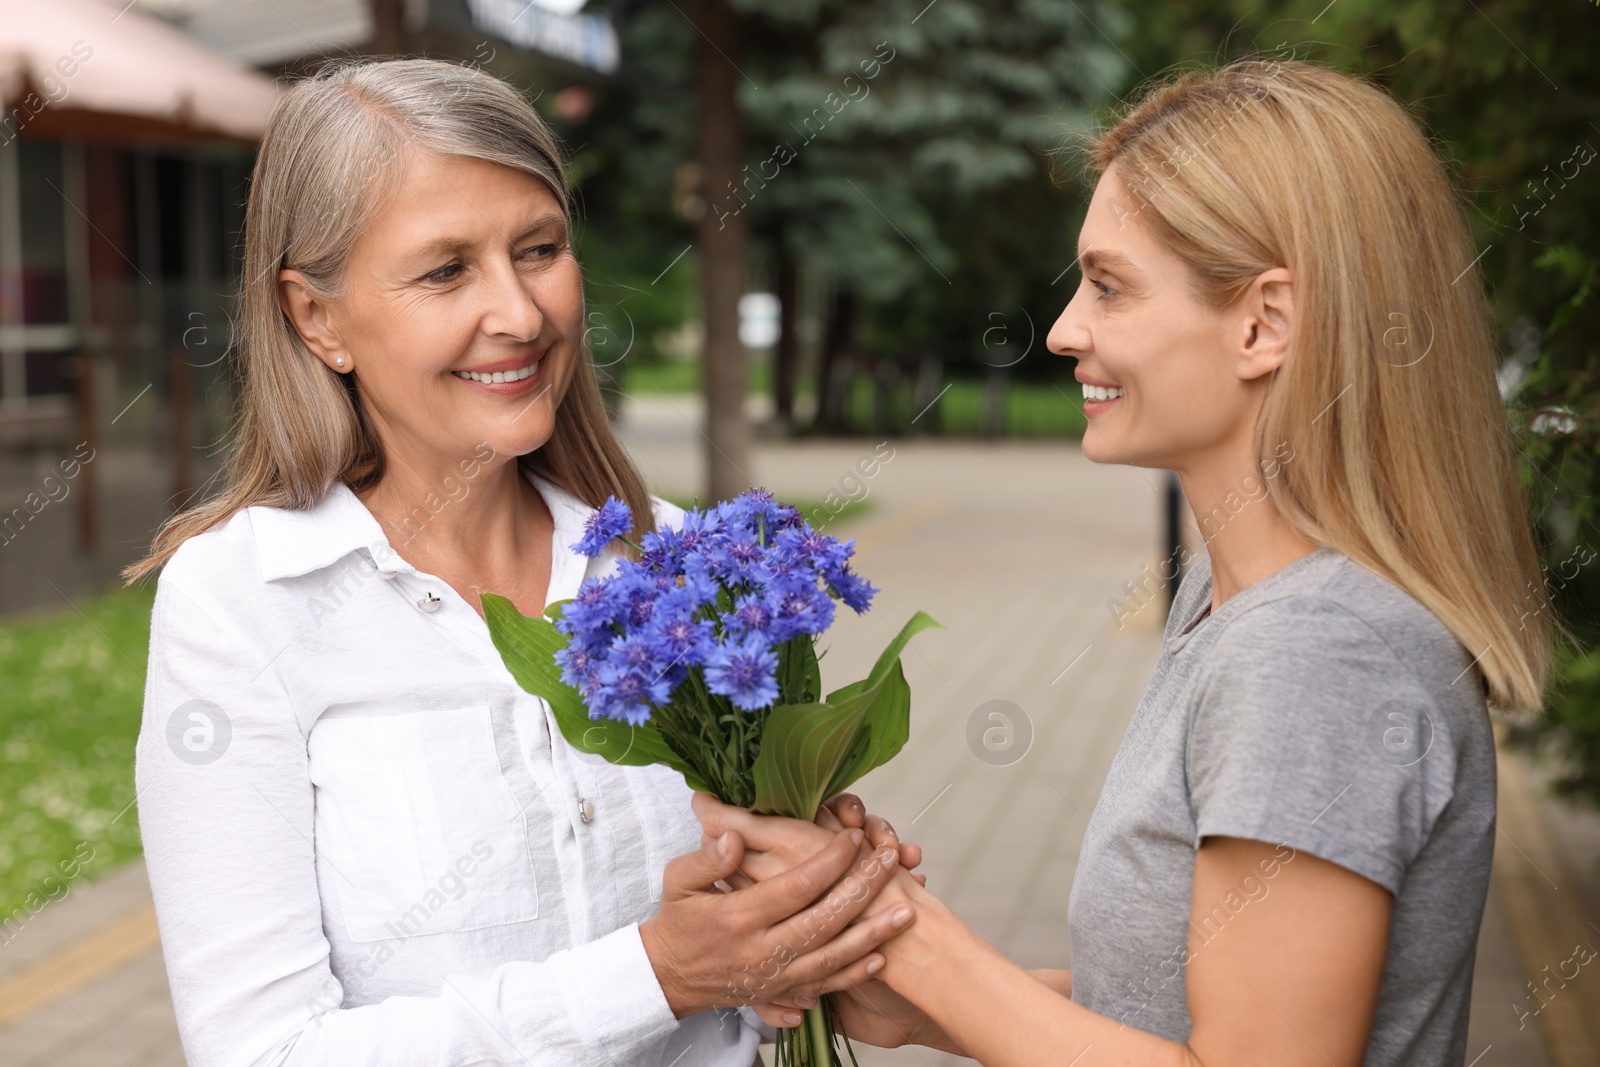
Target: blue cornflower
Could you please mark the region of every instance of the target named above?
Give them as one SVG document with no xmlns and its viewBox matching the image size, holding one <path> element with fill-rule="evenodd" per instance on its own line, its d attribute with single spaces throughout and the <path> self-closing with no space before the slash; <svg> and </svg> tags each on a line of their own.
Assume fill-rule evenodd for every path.
<svg viewBox="0 0 1600 1067">
<path fill-rule="evenodd" d="M 775 539 L 776 549 L 783 557 L 804 561 L 824 572 L 844 566 L 853 553 L 854 539 L 843 542 L 831 536 L 820 533 L 806 526 L 782 529 Z"/>
<path fill-rule="evenodd" d="M 831 592 L 859 614 L 867 610 L 873 596 L 878 590 L 865 579 L 851 571 L 846 564 L 825 577 Z"/>
<path fill-rule="evenodd" d="M 768 631 L 773 642 L 780 644 L 799 634 L 821 634 L 831 623 L 834 612 L 833 600 L 814 586 L 795 584 L 787 586 L 777 585 L 768 588 L 766 597 L 772 616 Z"/>
<path fill-rule="evenodd" d="M 754 711 L 771 705 L 780 696 L 776 680 L 777 656 L 761 636 L 753 634 L 735 642 L 720 644 L 710 653 L 705 666 L 705 680 L 710 691 L 728 697 L 735 706 L 748 711 Z"/>
<path fill-rule="evenodd" d="M 678 532 L 677 542 L 683 552 L 692 554 L 701 551 L 726 533 L 726 522 L 722 515 L 715 507 L 704 511 L 694 510 L 687 511 Z"/>
<path fill-rule="evenodd" d="M 654 704 L 665 704 L 670 697 L 670 688 L 660 676 L 654 678 L 648 673 L 615 664 L 609 664 L 600 670 L 598 691 L 589 708 L 591 718 L 609 718 L 639 725 L 648 721 Z"/>
<path fill-rule="evenodd" d="M 625 503 L 609 495 L 607 499 L 585 522 L 585 532 L 579 541 L 568 546 L 581 555 L 592 557 L 599 555 L 610 542 L 628 532 L 632 525 L 631 511 Z"/>
<path fill-rule="evenodd" d="M 555 653 L 554 660 L 561 668 L 561 682 L 589 693 L 597 683 L 601 660 L 584 644 L 573 641 Z"/>
<path fill-rule="evenodd" d="M 714 647 L 714 632 L 711 622 L 695 618 L 693 607 L 683 610 L 687 600 L 670 594 L 662 600 L 656 615 L 643 633 L 644 640 L 649 644 L 655 656 L 673 668 L 680 664 L 687 666 L 699 666 Z"/>
<path fill-rule="evenodd" d="M 769 542 L 776 531 L 787 523 L 789 517 L 785 510 L 787 506 L 779 503 L 770 491 L 757 486 L 729 502 L 737 516 L 737 524 L 752 534 L 761 534 Z"/>
<path fill-rule="evenodd" d="M 685 551 L 681 532 L 667 528 L 663 528 L 646 533 L 640 541 L 640 564 L 663 573 L 672 574 L 681 573 Z"/>
<path fill-rule="evenodd" d="M 625 597 L 617 594 L 624 592 L 612 582 L 604 579 L 591 578 L 584 581 L 573 601 L 566 606 L 561 617 L 556 624 L 558 630 L 570 637 L 589 639 L 602 632 L 609 633 L 609 627 L 621 617 L 628 606 Z"/>
<path fill-rule="evenodd" d="M 741 636 L 755 634 L 767 637 L 767 630 L 772 621 L 773 613 L 772 608 L 760 593 L 748 593 L 741 596 L 736 603 L 734 611 L 723 615 L 723 624 L 731 632 Z"/>
<path fill-rule="evenodd" d="M 767 552 L 752 536 L 731 536 L 708 549 L 704 554 L 713 575 L 720 579 L 733 582 L 746 582 L 754 579 Z"/>
</svg>

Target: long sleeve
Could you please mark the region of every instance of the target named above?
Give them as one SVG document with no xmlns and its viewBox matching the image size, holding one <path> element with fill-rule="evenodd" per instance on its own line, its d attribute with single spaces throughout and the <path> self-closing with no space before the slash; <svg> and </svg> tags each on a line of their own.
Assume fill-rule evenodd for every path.
<svg viewBox="0 0 1600 1067">
<path fill-rule="evenodd" d="M 393 996 L 375 1004 L 342 1009 L 343 989 L 332 972 L 316 873 L 313 792 L 306 739 L 280 672 L 295 650 L 264 647 L 193 581 L 181 588 L 168 567 L 159 580 L 153 615 L 144 711 L 136 761 L 139 819 L 180 1035 L 192 1067 L 244 1067 L 257 1064 L 401 1067 L 510 1061 L 531 1066 L 655 1063 L 665 1038 L 681 1026 L 670 1012 L 634 923 L 541 961 L 506 961 L 485 974 L 451 974 L 434 996 Z"/>
</svg>

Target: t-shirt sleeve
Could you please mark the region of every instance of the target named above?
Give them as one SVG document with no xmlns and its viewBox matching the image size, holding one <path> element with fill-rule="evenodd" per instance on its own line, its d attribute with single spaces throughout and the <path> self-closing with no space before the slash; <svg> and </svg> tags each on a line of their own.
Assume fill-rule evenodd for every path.
<svg viewBox="0 0 1600 1067">
<path fill-rule="evenodd" d="M 1454 791 L 1459 743 L 1450 723 L 1391 644 L 1362 619 L 1333 601 L 1313 596 L 1293 596 L 1257 605 L 1226 623 L 1202 666 L 1185 758 L 1197 828 L 1195 846 L 1212 834 L 1247 838 L 1303 850 L 1351 870 L 1395 892 Z"/>
</svg>

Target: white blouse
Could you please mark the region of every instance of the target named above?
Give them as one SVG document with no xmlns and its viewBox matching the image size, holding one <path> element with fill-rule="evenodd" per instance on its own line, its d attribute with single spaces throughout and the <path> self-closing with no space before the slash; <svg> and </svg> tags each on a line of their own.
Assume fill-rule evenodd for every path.
<svg viewBox="0 0 1600 1067">
<path fill-rule="evenodd" d="M 303 512 L 255 505 L 182 544 L 159 575 L 135 775 L 140 827 L 180 1036 L 191 1067 L 520 1064 L 749 1067 L 767 1030 L 747 1008 L 674 1019 L 640 939 L 638 924 L 657 911 L 665 862 L 700 845 L 682 776 L 664 767 L 618 767 L 567 746 L 544 701 L 523 691 L 504 665 L 483 619 L 449 584 L 406 563 L 359 498 L 340 481 L 317 506 Z M 584 578 L 614 569 L 614 553 L 590 560 L 571 551 L 592 508 L 524 468 L 555 519 L 548 602 L 573 597 Z M 657 498 L 657 523 L 676 527 L 683 511 Z"/>
</svg>

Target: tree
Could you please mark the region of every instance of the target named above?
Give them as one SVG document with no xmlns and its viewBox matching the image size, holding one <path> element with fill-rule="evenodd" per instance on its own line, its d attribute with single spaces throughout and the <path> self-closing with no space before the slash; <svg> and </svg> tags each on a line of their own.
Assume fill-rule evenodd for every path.
<svg viewBox="0 0 1600 1067">
<path fill-rule="evenodd" d="M 698 238 L 702 272 L 702 306 L 705 340 L 702 371 L 706 404 L 705 436 L 708 492 L 712 500 L 729 499 L 751 486 L 746 474 L 751 430 L 744 406 L 747 380 L 744 350 L 739 335 L 739 299 L 744 293 L 746 230 L 744 218 L 708 209 L 699 219 Z M 700 37 L 696 67 L 699 112 L 697 154 L 707 189 L 713 193 L 738 184 L 744 152 L 739 107 L 736 97 L 740 48 L 739 19 L 726 0 L 699 0 L 695 7 Z"/>
<path fill-rule="evenodd" d="M 928 351 L 953 364 L 977 365 L 982 333 L 998 310 L 1048 323 L 1064 302 L 1060 287 L 1082 202 L 1054 184 L 1052 155 L 1070 127 L 1082 125 L 1125 63 L 1094 27 L 1122 28 L 1129 20 L 1094 0 L 1078 3 L 876 0 L 872 2 L 727 0 L 740 19 L 736 87 L 745 156 L 733 179 L 705 175 L 695 186 L 700 226 L 748 226 L 752 253 L 784 289 L 802 272 L 830 278 L 835 312 L 825 334 L 876 358 Z M 616 19 L 624 39 L 624 70 L 586 129 L 584 189 L 591 220 L 628 239 L 649 231 L 659 250 L 638 273 L 641 288 L 679 252 L 686 218 L 671 211 L 681 163 L 694 152 L 693 56 L 705 40 L 678 5 L 599 0 Z M 788 335 L 783 364 L 794 364 L 793 334 Z"/>
</svg>

